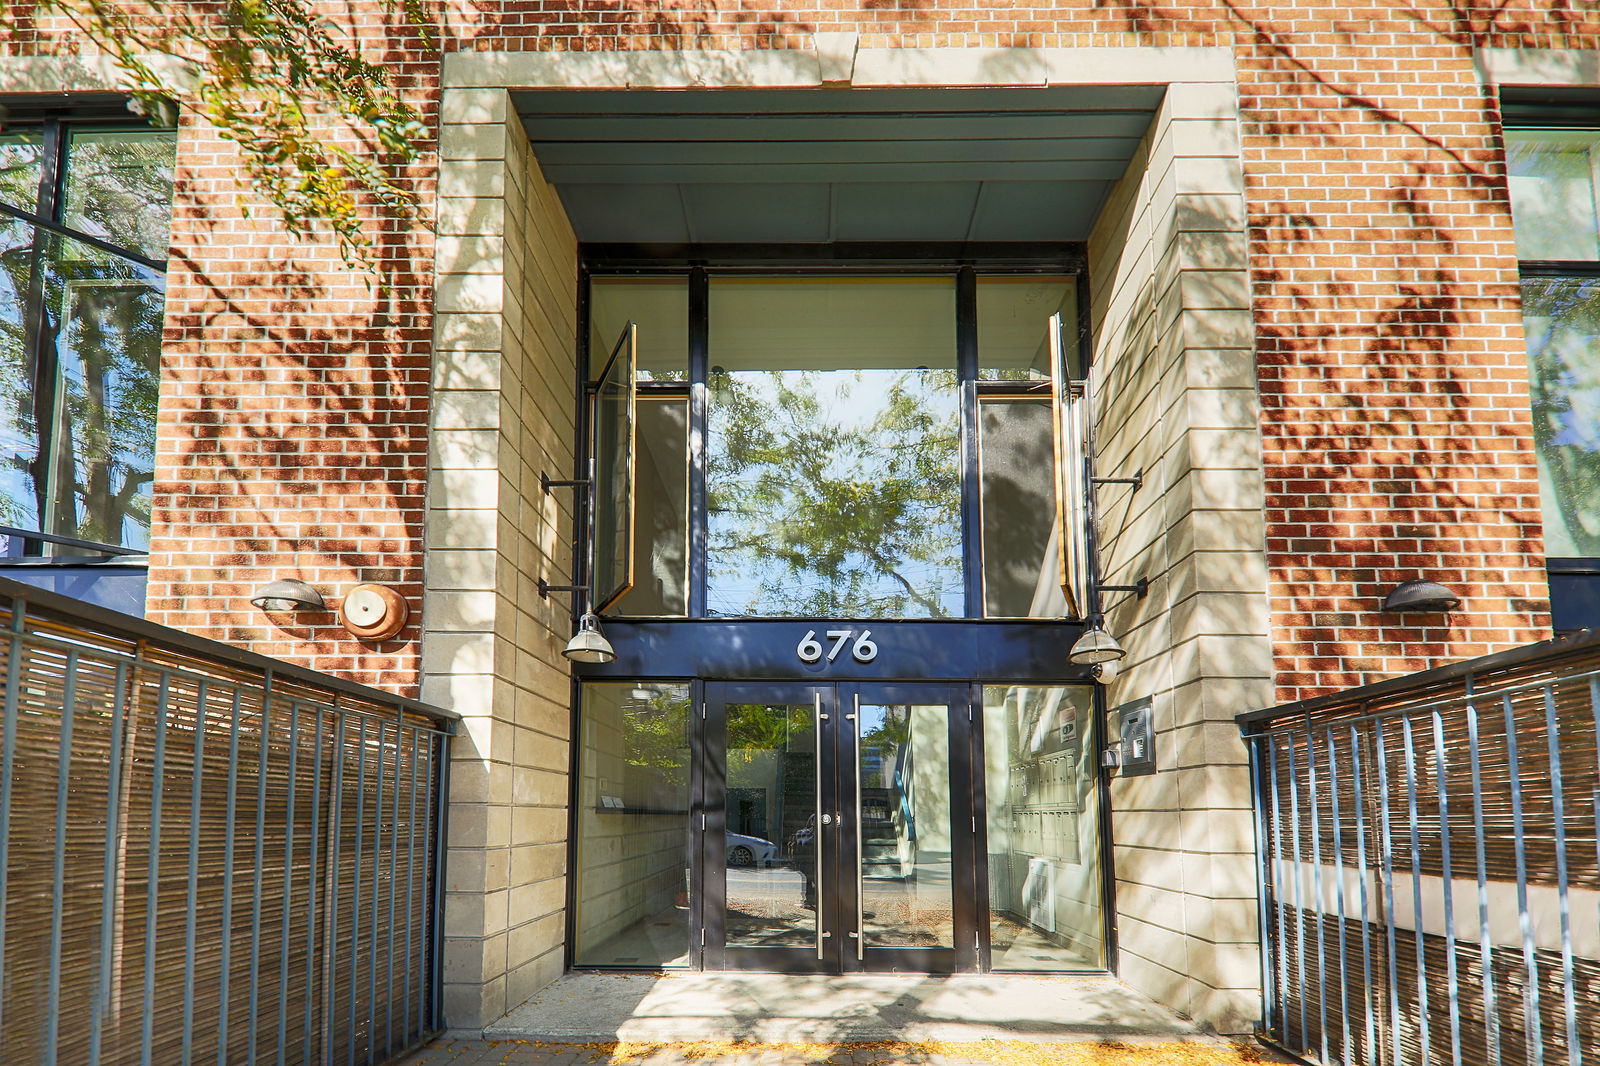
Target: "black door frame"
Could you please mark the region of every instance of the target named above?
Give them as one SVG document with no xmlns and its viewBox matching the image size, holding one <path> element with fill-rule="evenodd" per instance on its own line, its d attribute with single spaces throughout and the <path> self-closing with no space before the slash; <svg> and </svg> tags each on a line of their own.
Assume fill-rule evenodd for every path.
<svg viewBox="0 0 1600 1066">
<path fill-rule="evenodd" d="M 699 967 L 708 970 L 741 970 L 810 973 L 891 972 L 944 973 L 977 972 L 987 943 L 978 921 L 988 881 L 978 846 L 983 791 L 973 769 L 981 766 L 981 741 L 972 710 L 972 686 L 946 682 L 796 681 L 706 682 L 702 694 L 701 734 L 694 746 L 699 750 L 701 830 L 695 854 L 700 868 L 698 875 Z M 726 864 L 726 707 L 741 702 L 812 705 L 818 717 L 817 745 L 818 813 L 824 815 L 815 874 L 818 904 L 815 948 L 725 946 Z M 952 946 L 939 948 L 875 947 L 861 943 L 863 920 L 859 777 L 860 706 L 909 703 L 947 706 L 949 764 L 946 777 L 950 790 Z"/>
</svg>

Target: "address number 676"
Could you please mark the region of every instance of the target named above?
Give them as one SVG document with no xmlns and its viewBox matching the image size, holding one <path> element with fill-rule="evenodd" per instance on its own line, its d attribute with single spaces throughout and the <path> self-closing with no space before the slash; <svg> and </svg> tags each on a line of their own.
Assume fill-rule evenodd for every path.
<svg viewBox="0 0 1600 1066">
<path fill-rule="evenodd" d="M 833 643 L 826 650 L 826 659 L 830 664 L 837 659 L 847 643 L 851 643 L 851 655 L 857 662 L 869 663 L 877 657 L 878 647 L 870 638 L 871 630 L 862 630 L 858 636 L 855 630 L 827 630 L 824 636 Z M 816 640 L 816 630 L 808 630 L 797 645 L 796 652 L 801 661 L 811 664 L 821 661 L 825 651 L 823 644 Z"/>
</svg>

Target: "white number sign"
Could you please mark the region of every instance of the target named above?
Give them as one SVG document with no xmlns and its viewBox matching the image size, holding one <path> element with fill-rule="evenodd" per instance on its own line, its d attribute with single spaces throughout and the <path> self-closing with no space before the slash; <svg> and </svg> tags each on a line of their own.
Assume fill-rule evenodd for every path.
<svg viewBox="0 0 1600 1066">
<path fill-rule="evenodd" d="M 852 629 L 826 630 L 825 635 L 832 645 L 826 649 L 826 658 L 829 663 L 835 662 L 848 642 L 851 644 L 851 653 L 856 662 L 871 663 L 878 655 L 878 646 L 870 639 L 871 631 L 864 629 L 858 634 Z M 803 662 L 813 664 L 822 660 L 825 650 L 823 645 L 817 639 L 816 630 L 808 630 L 796 646 L 797 657 Z"/>
</svg>

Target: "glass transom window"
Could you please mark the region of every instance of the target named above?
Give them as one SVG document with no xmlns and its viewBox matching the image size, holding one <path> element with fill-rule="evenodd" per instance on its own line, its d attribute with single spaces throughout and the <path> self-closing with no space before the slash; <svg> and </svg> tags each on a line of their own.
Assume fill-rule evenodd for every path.
<svg viewBox="0 0 1600 1066">
<path fill-rule="evenodd" d="M 632 322 L 638 342 L 633 585 L 609 613 L 625 617 L 1062 618 L 1068 603 L 1061 593 L 1055 459 L 1052 444 L 1050 352 L 1064 350 L 1068 370 L 1079 366 L 1078 279 L 1059 262 L 1037 271 L 913 268 L 897 273 L 858 270 L 596 272 L 590 277 L 589 373 Z"/>
</svg>

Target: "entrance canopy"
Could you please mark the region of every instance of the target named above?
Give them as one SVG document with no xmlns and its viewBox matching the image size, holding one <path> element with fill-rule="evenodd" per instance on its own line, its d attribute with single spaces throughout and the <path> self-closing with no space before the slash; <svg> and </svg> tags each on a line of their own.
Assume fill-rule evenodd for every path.
<svg viewBox="0 0 1600 1066">
<path fill-rule="evenodd" d="M 546 178 L 557 187 L 579 241 L 602 243 L 811 243 L 888 241 L 1083 242 L 1113 182 L 1122 175 L 1153 115 L 1163 87 L 1146 85 L 1045 88 L 822 90 L 529 90 L 513 96 Z"/>
</svg>

